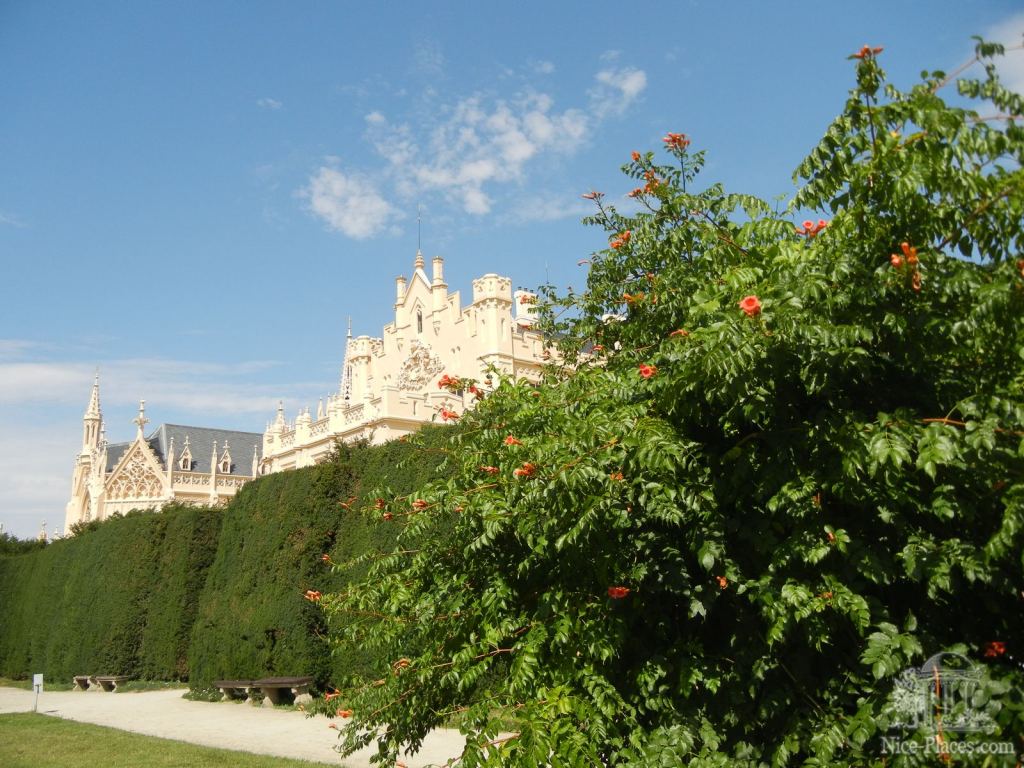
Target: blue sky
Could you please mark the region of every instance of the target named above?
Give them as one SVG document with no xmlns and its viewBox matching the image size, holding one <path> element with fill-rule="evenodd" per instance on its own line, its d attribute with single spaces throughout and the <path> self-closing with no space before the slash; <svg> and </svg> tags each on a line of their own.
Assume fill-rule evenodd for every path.
<svg viewBox="0 0 1024 768">
<path fill-rule="evenodd" d="M 93 369 L 100 368 L 109 439 L 128 440 L 139 397 L 153 421 L 262 431 L 280 397 L 290 413 L 336 389 L 349 314 L 356 334 L 378 335 L 392 312 L 393 278 L 412 267 L 421 204 L 423 252 L 444 257 L 450 287 L 467 292 L 472 278 L 489 271 L 510 275 L 516 285 L 582 285 L 586 275 L 576 262 L 606 242 L 601 232 L 578 223 L 588 209 L 580 193 L 600 188 L 616 199 L 631 187 L 618 170 L 632 150 L 656 149 L 666 131 L 684 132 L 709 153 L 705 179 L 764 196 L 792 194 L 791 172 L 842 106 L 854 72 L 846 56 L 866 43 L 885 46 L 882 62 L 895 83 L 908 87 L 923 69 L 952 69 L 970 56 L 970 34 L 1020 37 L 1024 16 L 1018 3 L 975 0 L 837 3 L 695 2 L 632 3 L 342 2 L 61 2 L 0 0 L 0 265 L 0 523 L 18 536 L 34 536 L 43 520 L 60 529 Z M 1024 86 L 1020 52 L 1005 71 L 1019 90 Z"/>
</svg>

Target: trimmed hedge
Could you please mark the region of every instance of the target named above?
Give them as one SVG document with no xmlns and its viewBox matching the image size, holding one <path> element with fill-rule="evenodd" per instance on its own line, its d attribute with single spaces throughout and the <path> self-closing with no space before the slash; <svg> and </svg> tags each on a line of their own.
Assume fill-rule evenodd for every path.
<svg viewBox="0 0 1024 768">
<path fill-rule="evenodd" d="M 205 572 L 216 548 L 221 515 L 217 510 L 171 506 L 161 514 L 133 512 L 32 553 L 0 559 L 0 674 L 17 679 L 38 671 L 60 680 L 76 674 L 123 674 L 154 679 L 186 679 L 189 634 Z"/>
<path fill-rule="evenodd" d="M 340 564 L 376 549 L 386 550 L 393 541 L 390 528 L 367 521 L 361 510 L 369 503 L 363 496 L 376 486 L 387 483 L 398 493 L 408 493 L 431 478 L 444 453 L 440 450 L 419 451 L 397 440 L 379 447 L 340 445 L 330 461 L 317 466 L 268 476 L 246 486 L 225 510 L 220 546 L 202 595 L 189 656 L 192 688 L 203 688 L 219 677 L 255 677 L 269 675 L 312 675 L 320 687 L 371 667 L 375 661 L 359 649 L 347 648 L 331 656 L 324 637 L 326 628 L 321 609 L 303 597 L 306 590 L 336 591 L 363 574 L 362 568 L 332 570 L 321 560 L 324 553 Z M 427 428 L 426 442 L 435 449 L 446 440 L 450 428 Z"/>
<path fill-rule="evenodd" d="M 331 570 L 321 559 L 325 553 L 340 563 L 391 545 L 392 528 L 369 521 L 360 510 L 367 505 L 362 496 L 377 485 L 389 485 L 397 493 L 408 493 L 431 478 L 439 462 L 451 427 L 426 428 L 426 452 L 399 441 L 380 446 L 340 446 L 328 463 L 273 475 L 249 483 L 224 509 L 169 506 L 162 513 L 135 512 L 81 528 L 77 535 L 22 554 L 0 556 L 0 676 L 20 679 L 41 671 L 52 679 L 69 680 L 75 674 L 127 674 L 141 679 L 188 680 L 193 688 L 207 688 L 215 678 L 311 674 L 321 686 L 370 669 L 376 661 L 359 648 L 345 648 L 332 655 L 324 642 L 325 628 L 321 610 L 303 597 L 305 590 L 336 591 L 364 572 L 361 568 Z"/>
</svg>

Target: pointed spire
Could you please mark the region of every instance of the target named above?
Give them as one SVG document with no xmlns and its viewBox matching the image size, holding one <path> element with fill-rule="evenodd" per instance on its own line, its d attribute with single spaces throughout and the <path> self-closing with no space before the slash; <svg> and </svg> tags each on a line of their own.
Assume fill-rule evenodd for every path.
<svg viewBox="0 0 1024 768">
<path fill-rule="evenodd" d="M 351 340 L 352 338 L 352 323 L 351 316 L 348 316 L 347 329 L 347 334 L 346 339 Z"/>
<path fill-rule="evenodd" d="M 421 270 L 425 267 L 425 261 L 421 250 L 417 249 L 414 265 L 414 269 Z"/>
<path fill-rule="evenodd" d="M 94 378 L 89 403 L 83 418 L 83 435 L 81 455 L 85 456 L 98 447 L 101 440 L 101 434 L 103 427 L 102 415 L 100 406 L 99 385 L 99 373 L 97 368 Z"/>
<path fill-rule="evenodd" d="M 150 420 L 145 417 L 145 399 L 140 400 L 138 415 L 133 421 L 137 426 L 137 439 L 144 439 L 144 430 L 145 426 Z"/>
<path fill-rule="evenodd" d="M 99 372 L 97 367 L 94 377 L 89 403 L 85 414 L 86 418 L 97 418 L 101 417 L 99 382 Z"/>
</svg>

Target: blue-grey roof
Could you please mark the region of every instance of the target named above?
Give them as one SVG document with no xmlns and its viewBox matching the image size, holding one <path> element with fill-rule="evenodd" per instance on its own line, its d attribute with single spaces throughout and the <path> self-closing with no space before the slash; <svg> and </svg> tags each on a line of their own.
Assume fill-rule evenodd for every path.
<svg viewBox="0 0 1024 768">
<path fill-rule="evenodd" d="M 168 424 L 161 424 L 146 440 L 153 449 L 162 463 L 166 463 L 166 458 L 172 437 L 174 441 L 175 461 L 179 459 L 184 448 L 187 436 L 192 457 L 192 471 L 206 473 L 211 472 L 211 458 L 214 442 L 216 442 L 218 461 L 223 454 L 225 444 L 228 445 L 232 462 L 230 474 L 252 476 L 252 461 L 254 446 L 258 457 L 262 456 L 263 434 Z"/>
<path fill-rule="evenodd" d="M 251 476 L 254 446 L 258 457 L 262 457 L 262 434 L 169 424 L 161 424 L 146 439 L 162 465 L 166 466 L 166 460 L 173 437 L 176 466 L 182 454 L 187 438 L 192 459 L 191 471 L 205 473 L 211 472 L 211 458 L 214 441 L 217 446 L 217 456 L 218 462 L 227 443 L 232 463 L 230 475 Z M 127 443 L 107 444 L 107 473 L 113 470 L 131 444 Z"/>
<path fill-rule="evenodd" d="M 106 472 L 111 472 L 116 466 L 127 449 L 131 444 L 126 442 L 125 443 L 107 444 L 107 461 Z"/>
</svg>

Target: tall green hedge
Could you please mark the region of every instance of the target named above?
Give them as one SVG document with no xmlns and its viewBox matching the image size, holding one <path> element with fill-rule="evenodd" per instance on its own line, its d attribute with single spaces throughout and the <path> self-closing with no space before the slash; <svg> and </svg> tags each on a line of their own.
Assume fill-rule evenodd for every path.
<svg viewBox="0 0 1024 768">
<path fill-rule="evenodd" d="M 22 677 L 40 671 L 52 678 L 67 679 L 76 674 L 122 674 L 155 679 L 183 679 L 187 677 L 187 656 L 191 625 L 208 565 L 216 548 L 221 512 L 202 508 L 169 507 L 161 514 L 131 513 L 32 553 L 0 558 L 0 675 Z"/>
<path fill-rule="evenodd" d="M 223 509 L 169 507 L 159 514 L 135 512 L 84 528 L 78 535 L 23 554 L 0 557 L 0 675 L 18 678 L 40 671 L 59 680 L 78 674 L 126 674 L 145 679 L 188 680 L 193 687 L 206 687 L 216 678 L 312 674 L 321 686 L 367 668 L 374 661 L 358 648 L 331 655 L 323 644 L 324 626 L 320 609 L 303 597 L 305 590 L 336 591 L 362 570 L 332 571 L 322 560 L 323 553 L 340 563 L 391 544 L 389 527 L 369 523 L 360 512 L 368 489 L 384 484 L 403 494 L 426 482 L 437 469 L 450 428 L 427 428 L 426 451 L 399 441 L 380 446 L 340 446 L 330 461 L 317 466 L 271 475 L 250 483 Z"/>
<path fill-rule="evenodd" d="M 340 446 L 330 461 L 313 467 L 271 475 L 248 485 L 225 509 L 220 545 L 203 591 L 189 656 L 192 687 L 200 688 L 219 678 L 273 675 L 313 675 L 319 685 L 335 682 L 373 662 L 358 649 L 349 648 L 334 656 L 326 652 L 324 622 L 319 607 L 304 598 L 306 590 L 335 591 L 362 572 L 355 570 L 333 572 L 321 559 L 327 553 L 334 562 L 343 562 L 392 543 L 389 528 L 368 523 L 360 511 L 370 489 L 383 483 L 404 494 L 429 480 L 444 454 L 437 448 L 446 440 L 448 428 L 428 429 L 427 442 L 434 450 L 416 450 L 399 441 L 380 446 Z"/>
</svg>

